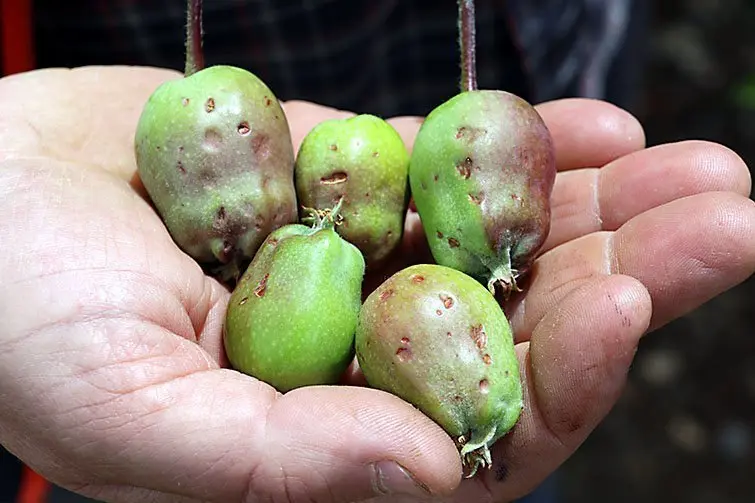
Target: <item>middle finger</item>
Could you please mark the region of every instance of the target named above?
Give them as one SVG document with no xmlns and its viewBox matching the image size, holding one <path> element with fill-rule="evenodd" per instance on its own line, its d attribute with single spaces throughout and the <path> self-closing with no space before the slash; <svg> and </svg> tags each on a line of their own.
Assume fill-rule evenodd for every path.
<svg viewBox="0 0 755 503">
<path fill-rule="evenodd" d="M 617 229 L 627 221 L 643 212 L 680 198 L 704 192 L 727 191 L 746 196 L 750 194 L 751 184 L 749 170 L 744 162 L 737 154 L 723 146 L 703 141 L 685 141 L 641 150 L 618 159 L 601 168 L 587 169 L 562 172 L 557 175 L 551 203 L 552 210 L 551 231 L 541 253 L 574 239 L 594 232 Z"/>
</svg>

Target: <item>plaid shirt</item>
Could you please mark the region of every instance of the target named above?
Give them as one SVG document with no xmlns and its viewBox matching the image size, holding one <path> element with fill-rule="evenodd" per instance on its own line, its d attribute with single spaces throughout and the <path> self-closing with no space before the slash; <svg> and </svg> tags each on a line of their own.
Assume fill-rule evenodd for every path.
<svg viewBox="0 0 755 503">
<path fill-rule="evenodd" d="M 457 91 L 459 79 L 456 2 L 452 0 L 204 0 L 204 44 L 207 64 L 229 64 L 246 68 L 260 76 L 281 99 L 305 99 L 341 108 L 383 115 L 424 114 Z M 610 81 L 626 40 L 633 0 L 478 0 L 477 5 L 478 80 L 481 88 L 506 89 L 535 102 L 566 96 L 590 95 L 620 103 L 624 97 Z M 76 2 L 36 0 L 34 13 L 37 61 L 40 67 L 97 64 L 138 64 L 183 69 L 185 0 L 80 0 Z"/>
</svg>

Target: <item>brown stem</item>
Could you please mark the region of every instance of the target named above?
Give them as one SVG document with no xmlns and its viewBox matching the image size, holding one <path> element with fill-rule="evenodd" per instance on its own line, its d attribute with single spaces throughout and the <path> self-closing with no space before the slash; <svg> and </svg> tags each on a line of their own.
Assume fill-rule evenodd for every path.
<svg viewBox="0 0 755 503">
<path fill-rule="evenodd" d="M 202 44 L 203 40 L 203 19 L 202 0 L 187 0 L 187 9 L 186 44 L 185 43 L 186 57 L 185 70 L 184 75 L 187 77 L 201 70 L 205 67 L 204 56 Z"/>
<path fill-rule="evenodd" d="M 472 91 L 477 90 L 476 53 L 475 20 L 475 7 L 474 0 L 458 0 L 459 14 L 458 12 L 459 32 L 459 41 L 461 56 L 461 81 L 460 86 L 462 91 Z"/>
</svg>

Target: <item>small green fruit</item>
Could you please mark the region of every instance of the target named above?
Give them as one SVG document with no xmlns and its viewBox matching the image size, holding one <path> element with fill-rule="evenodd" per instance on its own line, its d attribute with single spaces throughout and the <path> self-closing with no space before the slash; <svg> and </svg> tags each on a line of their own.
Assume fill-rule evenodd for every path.
<svg viewBox="0 0 755 503">
<path fill-rule="evenodd" d="M 462 92 L 439 106 L 429 114 L 419 131 L 414 144 L 409 174 L 412 193 L 433 257 L 437 263 L 465 272 L 486 284 L 492 292 L 497 284 L 506 294 L 516 287 L 516 277 L 527 272 L 549 233 L 551 216 L 550 199 L 556 176 L 554 148 L 550 134 L 541 117 L 531 105 L 514 95 L 503 91 L 477 90 Z"/>
<path fill-rule="evenodd" d="M 422 264 L 408 267 L 391 276 L 366 299 L 360 313 L 355 342 L 358 361 L 369 386 L 389 392 L 411 403 L 441 426 L 452 437 L 457 440 L 465 467 L 471 470 L 470 477 L 481 467 L 489 467 L 492 462 L 489 448 L 518 422 L 523 405 L 523 393 L 510 325 L 494 297 L 479 282 L 459 271 L 439 265 Z"/>
<path fill-rule="evenodd" d="M 375 116 L 365 114 L 349 118 L 327 120 L 315 126 L 303 140 L 296 159 L 295 178 L 298 202 L 303 207 L 322 209 L 330 207 L 343 198 L 342 223 L 336 228 L 339 234 L 361 250 L 369 267 L 379 264 L 395 250 L 401 241 L 409 198 L 408 173 L 409 154 L 400 135 L 389 123 Z"/>
<path fill-rule="evenodd" d="M 297 224 L 287 225 L 271 233 L 262 245 L 232 293 L 227 311 L 224 338 L 226 352 L 233 368 L 262 380 L 282 392 L 308 385 L 335 384 L 353 360 L 355 328 L 361 303 L 361 289 L 365 268 L 364 260 L 358 249 L 340 237 L 333 228 L 333 214 L 319 218 L 319 222 L 313 227 Z"/>
<path fill-rule="evenodd" d="M 140 178 L 175 242 L 199 263 L 227 266 L 232 275 L 249 262 L 267 235 L 274 230 L 298 219 L 293 178 L 294 155 L 288 123 L 279 102 L 268 87 L 252 73 L 235 67 L 219 65 L 206 68 L 183 78 L 164 83 L 155 90 L 142 111 L 135 137 L 135 151 Z"/>
</svg>

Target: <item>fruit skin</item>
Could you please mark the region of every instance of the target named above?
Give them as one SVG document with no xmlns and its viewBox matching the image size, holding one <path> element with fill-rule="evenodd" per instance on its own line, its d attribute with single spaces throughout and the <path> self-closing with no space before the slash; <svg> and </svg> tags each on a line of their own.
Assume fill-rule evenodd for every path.
<svg viewBox="0 0 755 503">
<path fill-rule="evenodd" d="M 429 113 L 419 131 L 414 144 L 409 171 L 411 191 L 436 263 L 462 271 L 487 284 L 491 292 L 498 284 L 506 294 L 516 287 L 516 277 L 527 272 L 549 233 L 551 216 L 550 199 L 556 175 L 555 154 L 551 136 L 543 120 L 532 106 L 517 96 L 503 91 L 489 90 L 463 91 Z"/>
<path fill-rule="evenodd" d="M 270 232 L 298 219 L 293 178 L 294 155 L 288 123 L 279 102 L 268 87 L 252 73 L 236 67 L 218 65 L 203 69 L 186 77 L 164 83 L 157 88 L 144 106 L 135 135 L 135 154 L 140 178 L 175 242 L 187 253 L 201 263 L 227 266 L 230 271 L 239 270 L 251 260 L 259 246 Z"/>
<path fill-rule="evenodd" d="M 457 270 L 434 264 L 421 264 L 408 267 L 394 274 L 368 296 L 360 312 L 355 341 L 357 359 L 367 381 L 371 387 L 389 392 L 411 403 L 436 422 L 452 437 L 458 441 L 465 466 L 471 469 L 471 477 L 479 467 L 491 466 L 490 447 L 518 422 L 523 405 L 523 393 L 510 324 L 493 295 L 476 280 Z"/>
<path fill-rule="evenodd" d="M 400 135 L 389 123 L 374 115 L 362 114 L 350 118 L 326 120 L 313 128 L 304 139 L 297 155 L 295 170 L 295 182 L 300 206 L 321 209 L 330 207 L 343 196 L 342 222 L 337 228 L 338 233 L 362 251 L 368 268 L 382 263 L 400 244 L 409 200 L 408 168 L 409 154 Z"/>
<path fill-rule="evenodd" d="M 313 228 L 300 224 L 289 224 L 271 233 L 262 245 L 232 293 L 227 311 L 224 333 L 224 345 L 232 367 L 266 382 L 282 392 L 308 385 L 335 384 L 353 360 L 355 327 L 361 304 L 361 288 L 365 267 L 364 259 L 358 249 L 344 240 L 329 226 L 321 222 Z"/>
</svg>

